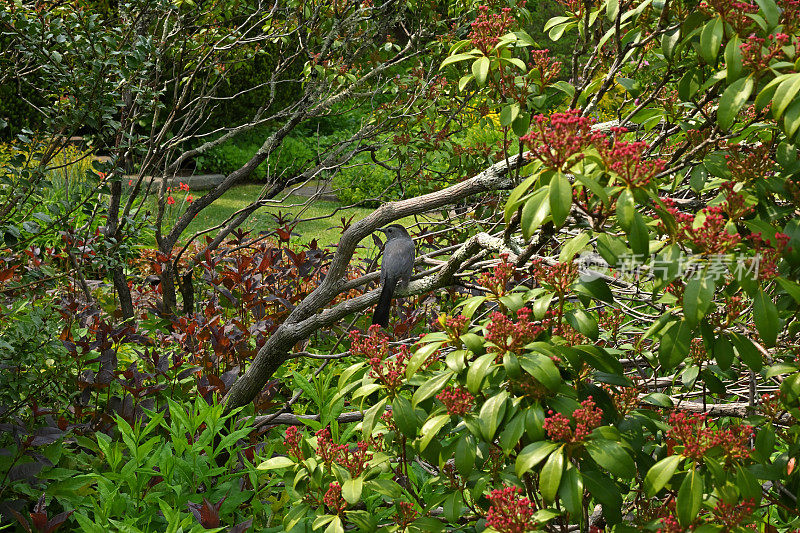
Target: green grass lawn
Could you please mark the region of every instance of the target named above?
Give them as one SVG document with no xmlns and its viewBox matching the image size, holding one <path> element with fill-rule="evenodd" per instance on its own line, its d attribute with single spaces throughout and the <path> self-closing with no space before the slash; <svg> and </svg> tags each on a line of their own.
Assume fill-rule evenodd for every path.
<svg viewBox="0 0 800 533">
<path fill-rule="evenodd" d="M 271 204 L 261 208 L 251 215 L 240 227 L 245 230 L 250 230 L 255 234 L 261 231 L 271 231 L 277 227 L 275 216 L 280 212 L 285 215 L 284 219 L 293 219 L 296 214 L 303 219 L 325 217 L 333 212 L 341 204 L 332 201 L 316 200 L 308 206 L 301 206 L 308 199 L 296 196 L 288 196 L 279 204 Z M 205 209 L 192 221 L 184 234 L 184 240 L 199 231 L 216 226 L 229 218 L 232 214 L 248 205 L 259 196 L 263 187 L 255 183 L 234 187 Z M 294 243 L 306 243 L 316 238 L 319 244 L 323 246 L 337 242 L 342 234 L 336 226 L 341 224 L 340 220 L 343 216 L 347 218 L 355 215 L 354 221 L 362 219 L 373 211 L 368 208 L 352 208 L 338 213 L 332 217 L 300 222 L 294 230 L 299 236 L 293 238 Z"/>
</svg>

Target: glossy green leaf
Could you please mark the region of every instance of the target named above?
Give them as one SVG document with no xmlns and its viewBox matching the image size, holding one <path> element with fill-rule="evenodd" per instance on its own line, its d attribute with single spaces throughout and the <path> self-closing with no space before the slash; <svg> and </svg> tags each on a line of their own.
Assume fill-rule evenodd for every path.
<svg viewBox="0 0 800 533">
<path fill-rule="evenodd" d="M 423 425 L 420 431 L 421 436 L 419 441 L 420 451 L 424 450 L 435 436 L 437 436 L 442 427 L 450 420 L 450 414 L 442 414 L 429 419 Z"/>
<path fill-rule="evenodd" d="M 760 7 L 766 21 L 770 28 L 774 28 L 778 24 L 781 12 L 781 11 L 774 0 L 756 0 L 756 2 Z"/>
<path fill-rule="evenodd" d="M 566 316 L 568 323 L 580 333 L 592 340 L 597 340 L 599 333 L 598 324 L 594 317 L 581 308 L 577 308 L 567 313 Z"/>
<path fill-rule="evenodd" d="M 559 172 L 552 177 L 550 183 L 550 189 L 549 202 L 554 224 L 559 227 L 564 223 L 570 212 L 572 201 L 572 186 L 567 177 L 563 174 Z"/>
<path fill-rule="evenodd" d="M 410 379 L 428 358 L 445 343 L 442 341 L 422 345 L 422 346 L 415 351 L 409 360 L 406 369 L 406 377 Z"/>
<path fill-rule="evenodd" d="M 762 290 L 759 291 L 754 300 L 753 314 L 756 328 L 764 343 L 768 347 L 772 347 L 775 345 L 780 325 L 777 308 L 770 297 Z"/>
<path fill-rule="evenodd" d="M 257 467 L 258 470 L 272 470 L 285 468 L 294 466 L 297 464 L 295 460 L 285 456 L 275 456 L 260 463 Z"/>
<path fill-rule="evenodd" d="M 517 445 L 525 431 L 526 414 L 524 411 L 516 414 L 505 426 L 502 430 L 498 440 L 502 450 L 507 454 Z"/>
<path fill-rule="evenodd" d="M 485 85 L 488 76 L 491 63 L 490 59 L 486 55 L 476 60 L 472 65 L 472 72 L 479 87 L 481 87 Z"/>
<path fill-rule="evenodd" d="M 712 305 L 715 288 L 714 281 L 711 276 L 702 275 L 699 277 L 693 277 L 686 285 L 683 301 L 684 318 L 689 326 L 694 327 L 706 314 L 708 310 Z"/>
<path fill-rule="evenodd" d="M 633 195 L 629 189 L 624 189 L 619 195 L 616 208 L 617 218 L 621 228 L 627 233 L 634 223 L 634 216 L 636 212 L 635 207 L 635 203 Z"/>
<path fill-rule="evenodd" d="M 520 356 L 519 361 L 523 369 L 530 374 L 546 387 L 552 391 L 556 390 L 560 387 L 561 381 L 560 373 L 550 357 L 537 353 L 527 353 Z"/>
<path fill-rule="evenodd" d="M 727 75 L 727 82 L 731 83 L 740 78 L 743 71 L 742 57 L 741 48 L 740 50 L 741 41 L 740 37 L 735 33 L 728 42 L 725 48 L 725 63 Z"/>
<path fill-rule="evenodd" d="M 713 347 L 713 354 L 718 366 L 723 370 L 726 370 L 730 368 L 734 359 L 734 355 L 733 346 L 726 336 L 722 335 L 715 339 Z"/>
<path fill-rule="evenodd" d="M 573 516 L 580 516 L 583 504 L 583 495 L 584 487 L 582 477 L 578 469 L 568 462 L 567 467 L 562 476 L 558 492 L 563 507 Z"/>
<path fill-rule="evenodd" d="M 644 479 L 644 487 L 647 495 L 650 499 L 657 494 L 670 480 L 673 476 L 679 464 L 683 457 L 679 455 L 672 455 L 661 460 L 651 467 Z"/>
<path fill-rule="evenodd" d="M 392 402 L 392 416 L 399 430 L 408 437 L 412 438 L 416 436 L 418 425 L 416 414 L 413 409 L 409 400 L 398 394 Z"/>
<path fill-rule="evenodd" d="M 479 418 L 482 435 L 487 442 L 492 442 L 500 423 L 504 418 L 508 396 L 508 392 L 504 391 L 491 397 L 485 401 L 480 410 Z"/>
<path fill-rule="evenodd" d="M 706 63 L 714 66 L 722 42 L 724 31 L 724 24 L 721 18 L 718 16 L 707 23 L 701 32 L 700 41 L 700 54 Z"/>
<path fill-rule="evenodd" d="M 702 502 L 704 488 L 703 477 L 693 468 L 684 479 L 678 491 L 676 506 L 676 511 L 679 523 L 686 528 L 696 517 L 699 512 Z"/>
<path fill-rule="evenodd" d="M 496 355 L 495 353 L 488 353 L 481 356 L 470 365 L 467 374 L 467 378 L 466 382 L 468 390 L 473 394 L 477 394 L 480 390 L 481 384 L 484 378 L 488 372 L 495 359 Z"/>
<path fill-rule="evenodd" d="M 681 363 L 688 354 L 691 341 L 693 337 L 692 327 L 684 320 L 671 325 L 662 336 L 659 348 L 659 361 L 665 370 L 669 370 Z"/>
<path fill-rule="evenodd" d="M 626 480 L 634 477 L 636 473 L 636 467 L 630 455 L 622 445 L 617 442 L 605 439 L 593 439 L 586 443 L 586 450 L 596 463 L 611 473 Z"/>
<path fill-rule="evenodd" d="M 774 117 L 780 118 L 783 113 L 792 102 L 800 89 L 800 73 L 795 73 L 786 78 L 777 88 L 773 97 L 771 110 Z"/>
<path fill-rule="evenodd" d="M 475 58 L 475 53 L 462 53 L 460 54 L 456 54 L 448 57 L 441 63 L 440 69 L 441 69 L 451 64 L 469 59 Z"/>
<path fill-rule="evenodd" d="M 549 186 L 545 186 L 537 190 L 525 203 L 522 211 L 521 224 L 524 239 L 528 241 L 550 214 L 549 191 Z"/>
<path fill-rule="evenodd" d="M 723 130 L 727 130 L 731 128 L 739 112 L 743 107 L 752 93 L 754 86 L 754 81 L 752 75 L 735 81 L 725 90 L 720 98 L 717 113 L 717 120 Z"/>
<path fill-rule="evenodd" d="M 558 446 L 557 444 L 545 441 L 538 441 L 524 447 L 517 457 L 515 464 L 515 471 L 518 477 L 522 477 L 523 474 L 529 471 L 552 453 Z"/>
<path fill-rule="evenodd" d="M 588 243 L 590 239 L 589 233 L 582 232 L 565 242 L 559 255 L 558 261 L 563 263 L 572 261 L 572 260 Z"/>
<path fill-rule="evenodd" d="M 750 339 L 738 333 L 730 333 L 730 337 L 737 352 L 742 361 L 752 370 L 756 372 L 759 372 L 763 366 L 763 358 L 761 353 L 752 342 Z"/>
<path fill-rule="evenodd" d="M 474 436 L 469 433 L 465 433 L 459 440 L 456 446 L 455 457 L 454 456 L 455 466 L 464 477 L 470 474 L 474 468 L 477 451 L 477 444 Z"/>
<path fill-rule="evenodd" d="M 677 28 L 669 32 L 666 32 L 662 35 L 661 42 L 662 51 L 666 60 L 671 61 L 677 46 L 680 41 L 681 33 L 680 28 Z"/>
<path fill-rule="evenodd" d="M 342 496 L 349 504 L 355 504 L 360 501 L 363 489 L 363 478 L 357 477 L 358 478 L 345 480 L 341 487 Z"/>
<path fill-rule="evenodd" d="M 550 454 L 540 473 L 539 486 L 542 497 L 546 502 L 552 502 L 555 498 L 560 484 L 564 466 L 564 451 L 562 447 Z"/>
<path fill-rule="evenodd" d="M 453 376 L 453 372 L 446 372 L 425 381 L 414 393 L 412 397 L 412 406 L 415 407 L 421 402 L 429 398 L 439 392 Z"/>
</svg>

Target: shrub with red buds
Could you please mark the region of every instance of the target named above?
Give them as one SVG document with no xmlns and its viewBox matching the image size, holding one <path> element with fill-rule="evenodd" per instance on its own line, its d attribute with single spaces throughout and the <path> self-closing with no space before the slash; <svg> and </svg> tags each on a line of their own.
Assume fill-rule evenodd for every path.
<svg viewBox="0 0 800 533">
<path fill-rule="evenodd" d="M 393 350 L 389 344 L 389 337 L 381 329 L 379 325 L 374 325 L 369 328 L 369 334 L 365 336 L 354 330 L 350 332 L 351 346 L 351 353 L 355 355 L 364 355 L 372 369 L 370 375 L 392 391 L 396 391 L 403 383 L 407 362 L 411 355 L 407 346 L 403 345 L 397 350 Z"/>
<path fill-rule="evenodd" d="M 698 415 L 681 411 L 672 413 L 669 420 L 670 428 L 667 433 L 668 442 L 672 445 L 683 445 L 683 450 L 681 454 L 696 461 L 701 461 L 706 453 L 715 448 L 720 450 L 728 465 L 735 461 L 739 461 L 749 458 L 751 450 L 749 441 L 753 434 L 753 427 L 746 425 L 734 426 L 722 429 L 714 429 L 706 426 L 706 416 L 702 414 Z"/>
<path fill-rule="evenodd" d="M 601 425 L 603 411 L 597 407 L 591 396 L 581 403 L 581 407 L 577 409 L 573 412 L 572 417 L 575 423 L 575 429 L 573 430 L 569 419 L 562 414 L 549 409 L 548 414 L 544 421 L 543 426 L 550 439 L 556 441 L 580 443 L 596 428 Z"/>
<path fill-rule="evenodd" d="M 328 489 L 323 498 L 323 502 L 330 512 L 337 515 L 343 512 L 347 506 L 347 502 L 343 498 L 340 484 L 337 482 L 331 482 Z"/>
<path fill-rule="evenodd" d="M 488 347 L 488 351 L 498 352 L 498 359 L 507 351 L 515 353 L 520 353 L 523 347 L 544 331 L 544 327 L 539 323 L 535 322 L 530 308 L 525 307 L 517 310 L 517 322 L 513 321 L 503 314 L 497 311 L 493 312 L 488 323 L 486 324 L 484 339 L 493 345 Z"/>
<path fill-rule="evenodd" d="M 607 168 L 618 176 L 630 188 L 644 188 L 650 185 L 652 179 L 666 167 L 666 161 L 659 159 L 646 159 L 645 153 L 649 146 L 646 142 L 640 141 L 630 142 L 620 141 L 612 137 L 599 140 L 596 145 Z"/>
<path fill-rule="evenodd" d="M 501 489 L 494 489 L 488 497 L 491 504 L 486 517 L 486 525 L 502 533 L 523 533 L 536 529 L 537 525 L 533 518 L 536 509 L 535 504 L 526 497 L 521 497 L 522 492 L 519 488 L 512 486 L 506 486 Z"/>
<path fill-rule="evenodd" d="M 462 387 L 448 385 L 436 396 L 445 406 L 450 415 L 462 416 L 471 411 L 474 403 L 474 397 L 470 394 L 468 390 Z"/>
<path fill-rule="evenodd" d="M 301 461 L 305 458 L 300 448 L 300 441 L 302 437 L 302 434 L 296 426 L 290 426 L 286 429 L 284 441 L 284 445 L 287 449 L 289 453 L 293 455 L 297 459 Z"/>
<path fill-rule="evenodd" d="M 534 116 L 531 125 L 532 131 L 519 139 L 530 149 L 532 155 L 550 169 L 564 172 L 584 157 L 583 151 L 600 138 L 601 134 L 592 132 L 591 127 L 595 120 L 586 117 L 582 117 L 579 110 L 570 110 L 565 112 L 557 112 L 547 117 L 540 115 Z"/>
<path fill-rule="evenodd" d="M 482 51 L 484 55 L 488 55 L 493 47 L 500 41 L 498 39 L 513 29 L 517 23 L 510 8 L 503 8 L 499 14 L 495 13 L 489 13 L 489 7 L 485 5 L 478 7 L 478 15 L 471 25 L 471 31 L 468 37 L 474 47 Z"/>
</svg>

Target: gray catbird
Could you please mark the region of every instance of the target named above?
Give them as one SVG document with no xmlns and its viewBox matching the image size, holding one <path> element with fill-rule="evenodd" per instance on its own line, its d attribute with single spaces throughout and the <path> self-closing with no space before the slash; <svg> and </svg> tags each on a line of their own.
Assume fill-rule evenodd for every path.
<svg viewBox="0 0 800 533">
<path fill-rule="evenodd" d="M 398 224 L 393 224 L 380 230 L 386 234 L 387 240 L 384 247 L 380 278 L 382 286 L 380 297 L 373 316 L 372 324 L 378 324 L 385 328 L 388 324 L 391 301 L 396 287 L 405 288 L 410 281 L 415 259 L 415 247 L 413 241 L 404 227 Z"/>
</svg>

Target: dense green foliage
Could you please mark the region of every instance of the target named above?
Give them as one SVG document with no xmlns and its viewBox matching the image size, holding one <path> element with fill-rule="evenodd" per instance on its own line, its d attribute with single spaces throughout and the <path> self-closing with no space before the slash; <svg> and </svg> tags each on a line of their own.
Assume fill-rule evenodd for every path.
<svg viewBox="0 0 800 533">
<path fill-rule="evenodd" d="M 119 8 L 148 14 L 132 34 L 116 31 L 126 23 L 58 5 L 56 14 L 25 4 L 0 8 L 0 26 L 13 45 L 6 62 L 46 84 L 43 131 L 23 135 L 0 151 L 0 369 L 0 524 L 30 531 L 379 531 L 792 532 L 800 528 L 800 336 L 800 4 L 795 0 L 668 2 L 567 2 L 546 22 L 537 6 L 518 2 L 277 2 L 273 14 L 232 2 L 131 4 Z M 191 199 L 184 185 L 163 186 L 150 198 L 122 168 L 151 170 L 185 161 L 171 151 L 181 144 L 199 168 L 256 178 L 278 188 L 297 176 L 331 181 L 344 203 L 388 204 L 360 223 L 336 213 L 342 239 L 324 247 L 285 213 L 274 214 L 276 229 L 257 236 L 230 226 L 225 232 L 181 242 L 181 220 L 195 218 L 221 189 Z M 376 259 L 369 253 L 341 256 L 364 225 L 409 215 L 425 270 L 393 306 L 390 328 L 369 327 L 368 303 L 375 300 Z M 215 100 L 214 83 L 257 85 L 262 73 L 244 66 L 240 78 L 225 79 L 224 66 L 274 64 L 286 87 L 307 90 L 262 125 L 258 113 L 231 112 L 232 139 L 200 125 Z M 93 164 L 91 153 L 66 146 L 62 137 L 87 125 L 114 155 L 109 166 Z M 533 25 L 566 47 L 553 55 L 526 28 Z M 248 36 L 268 28 L 263 41 L 283 53 L 262 56 Z M 343 261 L 334 296 L 311 309 Z M 425 44 L 406 57 L 399 51 L 423 36 Z M 180 44 L 159 39 L 180 25 Z M 237 35 L 250 12 L 258 23 Z M 241 393 L 242 383 L 256 382 L 254 394 Z M 562 64 L 573 49 L 577 70 Z M 180 74 L 163 81 L 166 64 Z M 228 128 L 222 115 L 206 125 Z M 158 249 L 141 246 L 152 235 Z M 465 188 L 480 192 L 462 201 Z"/>
</svg>

